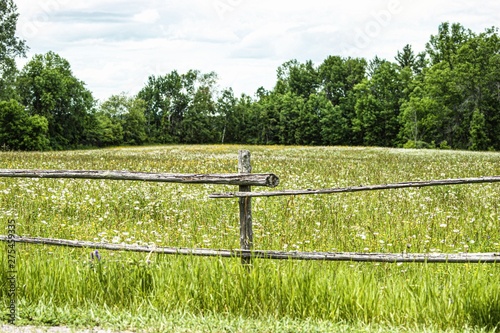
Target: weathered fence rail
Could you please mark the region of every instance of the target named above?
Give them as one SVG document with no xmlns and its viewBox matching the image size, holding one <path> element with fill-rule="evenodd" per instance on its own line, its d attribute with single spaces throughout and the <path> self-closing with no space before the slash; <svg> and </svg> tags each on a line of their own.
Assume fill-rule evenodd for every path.
<svg viewBox="0 0 500 333">
<path fill-rule="evenodd" d="M 144 246 L 88 242 L 86 241 L 79 241 L 44 238 L 16 237 L 10 239 L 15 242 L 33 244 L 61 246 L 75 248 L 84 248 L 101 249 L 115 251 L 123 251 L 153 253 L 172 255 L 182 255 L 211 257 L 242 258 L 243 264 L 248 264 L 252 258 L 270 259 L 279 260 L 305 260 L 328 261 L 346 261 L 369 262 L 394 263 L 493 263 L 500 262 L 500 253 L 457 253 L 453 254 L 437 253 L 365 253 L 343 252 L 293 252 L 261 250 L 253 250 L 235 249 L 229 250 L 177 248 Z M 0 241 L 6 241 L 10 238 L 4 236 L 0 236 Z"/>
<path fill-rule="evenodd" d="M 212 184 L 229 185 L 252 186 L 263 186 L 274 187 L 279 184 L 279 178 L 273 174 L 180 174 L 158 173 L 133 172 L 125 171 L 98 171 L 76 170 L 38 170 L 0 169 L 0 177 L 23 178 L 51 178 L 84 179 L 123 180 L 175 183 L 198 184 Z"/>
<path fill-rule="evenodd" d="M 264 192 L 251 192 L 251 186 L 276 187 L 279 183 L 279 178 L 272 173 L 264 174 L 251 174 L 250 151 L 239 151 L 238 160 L 238 174 L 184 174 L 152 173 L 121 171 L 52 170 L 24 170 L 0 169 L 0 177 L 33 178 L 66 178 L 89 179 L 120 180 L 196 184 L 212 184 L 235 185 L 239 186 L 238 192 L 210 194 L 210 198 L 238 198 L 239 202 L 240 224 L 240 249 L 225 250 L 173 248 L 126 245 L 46 238 L 21 237 L 16 235 L 0 236 L 0 241 L 12 241 L 22 243 L 84 248 L 155 253 L 175 255 L 180 255 L 228 257 L 239 257 L 244 265 L 251 264 L 251 258 L 276 259 L 338 261 L 383 262 L 395 263 L 400 262 L 455 263 L 500 263 L 500 253 L 456 253 L 452 254 L 444 253 L 366 253 L 338 252 L 287 252 L 267 250 L 252 250 L 253 242 L 251 197 L 262 197 L 331 194 L 366 191 L 420 187 L 485 183 L 493 183 L 500 182 L 500 176 L 409 182 L 390 184 L 361 186 L 341 188 L 274 191 Z"/>
<path fill-rule="evenodd" d="M 473 184 L 482 183 L 493 183 L 500 182 L 500 176 L 494 176 L 490 177 L 470 178 L 438 180 L 426 181 L 406 182 L 390 184 L 374 185 L 350 187 L 341 188 L 321 189 L 291 190 L 260 192 L 252 192 L 218 193 L 212 194 L 208 197 L 215 198 L 225 198 L 258 197 L 289 196 L 307 195 L 330 194 L 355 192 L 407 188 L 418 188 L 436 186 Z"/>
</svg>

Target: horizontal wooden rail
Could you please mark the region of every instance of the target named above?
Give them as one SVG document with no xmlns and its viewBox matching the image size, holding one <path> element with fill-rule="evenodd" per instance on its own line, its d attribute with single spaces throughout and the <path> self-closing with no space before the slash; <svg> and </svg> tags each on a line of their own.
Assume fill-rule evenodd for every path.
<svg viewBox="0 0 500 333">
<path fill-rule="evenodd" d="M 259 192 L 249 192 L 217 193 L 209 195 L 210 198 L 224 198 L 247 197 L 262 197 L 285 196 L 308 195 L 343 193 L 354 192 L 379 190 L 407 188 L 416 188 L 434 186 L 471 184 L 480 183 L 491 183 L 500 182 L 500 176 L 493 176 L 489 177 L 472 178 L 456 179 L 438 180 L 407 182 L 390 184 L 359 186 L 342 188 L 320 189 L 290 190 L 277 191 Z"/>
<path fill-rule="evenodd" d="M 274 187 L 279 184 L 279 178 L 273 174 L 181 174 L 159 173 L 134 172 L 124 171 L 97 171 L 75 170 L 33 170 L 11 169 L 0 169 L 0 177 L 14 177 L 37 178 L 67 178 L 90 179 L 121 180 L 129 180 L 155 182 L 178 183 L 201 184 L 213 184 L 255 186 L 261 186 Z"/>
<path fill-rule="evenodd" d="M 125 251 L 154 253 L 170 255 L 183 255 L 211 257 L 257 258 L 283 260 L 300 260 L 333 261 L 372 262 L 401 263 L 500 263 L 500 253 L 458 253 L 454 254 L 434 253 L 426 253 L 422 254 L 414 253 L 355 253 L 343 252 L 339 253 L 329 252 L 289 252 L 257 250 L 226 250 L 204 249 L 170 248 L 100 243 L 44 238 L 17 237 L 13 238 L 6 236 L 0 236 L 0 241 L 11 241 L 22 243 L 37 244 L 78 248 L 101 249 L 115 251 Z"/>
</svg>

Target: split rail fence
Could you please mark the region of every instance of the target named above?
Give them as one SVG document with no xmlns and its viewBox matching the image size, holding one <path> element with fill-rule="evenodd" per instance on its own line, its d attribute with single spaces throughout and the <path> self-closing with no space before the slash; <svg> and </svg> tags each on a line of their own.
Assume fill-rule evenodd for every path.
<svg viewBox="0 0 500 333">
<path fill-rule="evenodd" d="M 213 257 L 239 257 L 244 265 L 250 265 L 252 258 L 306 260 L 336 261 L 379 262 L 396 263 L 405 262 L 446 263 L 500 263 L 500 253 L 364 253 L 342 252 L 289 252 L 266 250 L 253 250 L 252 214 L 251 197 L 259 197 L 312 195 L 421 187 L 486 183 L 493 183 L 500 182 L 500 176 L 411 182 L 341 188 L 252 192 L 252 186 L 275 187 L 279 184 L 279 178 L 272 173 L 264 174 L 252 174 L 250 152 L 246 150 L 240 150 L 238 156 L 238 174 L 179 174 L 114 171 L 37 170 L 0 169 L 0 177 L 57 178 L 101 179 L 194 184 L 212 184 L 235 185 L 239 187 L 237 192 L 211 194 L 210 198 L 237 198 L 239 202 L 240 228 L 240 249 L 227 250 L 174 248 L 125 245 L 58 239 L 17 236 L 0 236 L 0 241 L 14 241 L 20 243 L 39 244 L 70 247 L 154 253 L 174 255 L 183 255 Z"/>
</svg>

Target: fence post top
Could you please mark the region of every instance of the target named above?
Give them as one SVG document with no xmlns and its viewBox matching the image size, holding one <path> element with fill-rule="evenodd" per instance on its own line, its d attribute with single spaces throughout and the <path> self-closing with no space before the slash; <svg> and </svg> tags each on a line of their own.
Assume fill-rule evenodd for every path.
<svg viewBox="0 0 500 333">
<path fill-rule="evenodd" d="M 239 150 L 238 153 L 238 172 L 241 173 L 250 173 L 252 172 L 251 161 L 251 156 L 250 151 L 246 150 Z"/>
</svg>

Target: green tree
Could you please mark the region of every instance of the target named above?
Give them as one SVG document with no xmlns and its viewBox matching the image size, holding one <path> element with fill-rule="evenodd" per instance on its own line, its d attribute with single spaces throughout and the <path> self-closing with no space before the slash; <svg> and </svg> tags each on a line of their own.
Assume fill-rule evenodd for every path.
<svg viewBox="0 0 500 333">
<path fill-rule="evenodd" d="M 486 96 L 485 100 L 488 101 L 486 106 L 484 106 L 486 117 L 487 134 L 491 143 L 491 147 L 498 151 L 500 148 L 500 75 L 500 52 L 495 55 L 492 55 L 489 60 L 489 71 L 485 78 L 487 82 L 486 89 Z"/>
<path fill-rule="evenodd" d="M 284 139 L 279 136 L 280 128 L 279 130 L 280 122 L 279 103 L 277 102 L 279 94 L 272 92 L 265 91 L 264 89 L 259 89 L 257 94 L 259 98 L 257 101 L 253 103 L 251 112 L 252 116 L 254 133 L 250 139 L 250 143 L 273 144 L 277 144 Z"/>
<path fill-rule="evenodd" d="M 181 142 L 193 144 L 196 143 L 213 143 L 218 141 L 220 134 L 216 132 L 217 125 L 215 115 L 215 104 L 212 98 L 212 94 L 209 86 L 202 86 L 197 91 L 194 96 L 191 104 L 184 116 L 182 124 L 182 131 Z"/>
<path fill-rule="evenodd" d="M 109 145 L 118 145 L 122 144 L 131 145 L 141 145 L 147 141 L 146 126 L 146 118 L 144 114 L 146 108 L 146 104 L 142 99 L 130 97 L 123 93 L 117 95 L 113 95 L 101 104 L 95 115 L 97 123 L 95 135 L 96 141 L 96 145 L 102 146 Z"/>
<path fill-rule="evenodd" d="M 447 62 L 442 62 L 433 66 L 426 71 L 422 86 L 422 90 L 415 94 L 411 95 L 412 102 L 416 109 L 421 108 L 426 108 L 425 113 L 421 119 L 422 128 L 420 130 L 428 134 L 422 137 L 422 141 L 429 143 L 435 142 L 438 143 L 445 142 L 455 148 L 460 147 L 459 139 L 467 135 L 467 130 L 464 134 L 464 120 L 461 105 L 462 97 L 456 83 L 456 78 L 452 70 Z"/>
<path fill-rule="evenodd" d="M 244 120 L 243 115 L 238 112 L 242 109 L 237 107 L 237 100 L 234 95 L 233 90 L 230 88 L 223 90 L 220 96 L 217 100 L 216 109 L 216 113 L 218 120 L 217 124 L 218 128 L 217 131 L 220 136 L 220 140 L 217 142 L 224 143 L 230 143 L 241 142 L 241 134 L 240 123 Z"/>
<path fill-rule="evenodd" d="M 190 99 L 185 88 L 184 77 L 176 71 L 163 76 L 150 76 L 145 86 L 139 92 L 138 97 L 146 102 L 146 108 L 145 112 L 146 122 L 146 132 L 149 143 L 164 143 L 179 142 L 180 126 L 184 113 L 189 104 Z"/>
<path fill-rule="evenodd" d="M 295 133 L 296 143 L 303 145 L 319 145 L 323 144 L 322 125 L 321 120 L 325 117 L 325 113 L 329 111 L 332 106 L 331 102 L 326 97 L 325 93 L 311 94 L 301 108 L 299 113 L 298 126 Z"/>
<path fill-rule="evenodd" d="M 497 28 L 491 28 L 478 35 L 472 34 L 468 40 L 459 48 L 454 58 L 455 65 L 453 71 L 456 86 L 460 96 L 458 109 L 461 116 L 462 123 L 459 128 L 462 135 L 459 139 L 460 148 L 465 148 L 473 141 L 467 136 L 472 135 L 468 128 L 476 127 L 475 134 L 479 130 L 477 127 L 479 123 L 477 122 L 472 126 L 475 113 L 478 121 L 482 117 L 486 118 L 482 130 L 488 141 L 494 142 L 500 129 L 499 114 L 500 101 L 498 91 L 500 79 L 497 75 L 500 69 L 498 61 L 500 53 L 500 40 Z M 475 149 L 484 149 L 484 147 L 475 145 Z"/>
<path fill-rule="evenodd" d="M 364 145 L 392 147 L 398 145 L 398 136 L 400 129 L 399 117 L 401 105 L 404 95 L 405 88 L 399 68 L 396 64 L 384 60 L 376 59 L 371 65 L 373 72 L 370 78 L 366 79 L 355 87 L 356 95 L 356 117 L 354 121 L 354 129 L 362 135 Z"/>
<path fill-rule="evenodd" d="M 247 143 L 254 144 L 261 143 L 259 140 L 260 126 L 259 122 L 260 116 L 257 111 L 256 102 L 249 96 L 243 93 L 236 101 L 235 110 L 235 119 L 237 119 L 238 125 L 237 134 L 235 134 L 235 138 L 234 143 Z"/>
<path fill-rule="evenodd" d="M 351 120 L 344 117 L 340 105 L 334 106 L 328 101 L 330 103 L 325 103 L 325 104 L 322 110 L 323 115 L 320 120 L 321 128 L 321 135 L 323 144 L 328 145 L 344 145 L 351 141 L 348 138 L 348 134 L 352 132 L 351 124 Z"/>
<path fill-rule="evenodd" d="M 287 92 L 286 94 L 279 94 L 275 93 L 270 101 L 273 105 L 275 113 L 278 115 L 277 134 L 279 139 L 278 143 L 288 145 L 293 145 L 304 141 L 305 138 L 301 138 L 300 126 L 307 126 L 307 124 L 301 124 L 301 113 L 303 112 L 304 102 L 304 98 L 291 92 Z"/>
<path fill-rule="evenodd" d="M 401 69 L 408 68 L 415 74 L 420 74 L 427 64 L 425 51 L 416 55 L 415 54 L 410 44 L 404 45 L 403 51 L 398 51 L 395 59 L 399 65 Z"/>
<path fill-rule="evenodd" d="M 123 144 L 123 127 L 125 116 L 129 112 L 131 105 L 133 99 L 127 96 L 123 93 L 111 96 L 98 107 L 98 111 L 95 114 L 95 125 L 93 126 L 92 139 L 93 144 L 99 146 L 118 145 Z"/>
<path fill-rule="evenodd" d="M 71 70 L 69 62 L 52 51 L 44 55 L 36 55 L 24 66 L 17 80 L 18 89 L 22 103 L 27 106 L 30 114 L 37 114 L 46 118 L 49 123 L 49 137 L 52 149 L 63 149 L 77 147 L 87 142 L 85 135 L 88 131 L 87 125 L 93 123 L 88 120 L 93 111 L 94 100 L 90 91 L 85 88 L 85 84 L 74 76 Z"/>
<path fill-rule="evenodd" d="M 277 83 L 275 89 L 276 92 L 283 94 L 290 92 L 303 98 L 306 99 L 312 94 L 316 93 L 320 83 L 317 69 L 314 66 L 313 62 L 309 60 L 305 63 L 300 63 L 296 60 L 290 60 L 279 67 L 277 71 Z"/>
<path fill-rule="evenodd" d="M 490 142 L 485 130 L 486 128 L 486 122 L 484 114 L 477 109 L 473 113 L 471 122 L 470 127 L 470 150 L 486 150 L 489 146 L 489 142 Z"/>
<path fill-rule="evenodd" d="M 130 145 L 140 145 L 146 142 L 147 138 L 146 129 L 146 118 L 144 114 L 146 107 L 146 102 L 139 98 L 134 99 L 130 98 L 127 102 L 127 112 L 123 114 L 123 140 L 125 144 Z"/>
<path fill-rule="evenodd" d="M 0 3 L 0 100 L 7 100 L 14 97 L 14 82 L 17 69 L 15 62 L 15 57 L 24 57 L 27 50 L 28 49 L 24 40 L 19 39 L 16 35 L 17 22 L 19 14 L 17 12 L 17 7 L 13 1 L 14 0 L 2 0 Z"/>
<path fill-rule="evenodd" d="M 431 146 L 433 142 L 445 142 L 447 138 L 444 134 L 444 120 L 449 111 L 446 106 L 434 99 L 423 96 L 421 87 L 417 87 L 408 101 L 404 102 L 401 108 L 400 120 L 402 124 L 400 134 L 401 141 L 412 147 L 418 148 L 422 148 Z"/>
<path fill-rule="evenodd" d="M 49 145 L 49 140 L 47 139 L 48 123 L 44 117 L 39 115 L 29 116 L 22 105 L 13 99 L 9 101 L 0 101 L 0 145 L 9 149 L 16 150 L 46 150 Z"/>
<path fill-rule="evenodd" d="M 195 70 L 191 70 L 184 74 L 179 74 L 176 70 L 164 76 L 151 76 L 146 84 L 139 93 L 138 97 L 146 102 L 146 108 L 145 112 L 146 122 L 146 133 L 148 137 L 148 141 L 154 143 L 160 143 L 185 142 L 186 135 L 183 131 L 190 127 L 189 121 L 185 124 L 184 119 L 190 111 L 189 118 L 194 120 L 193 110 L 191 109 L 195 96 L 198 92 L 201 86 L 209 86 L 210 93 L 214 94 L 214 89 L 217 76 L 214 72 L 203 74 Z M 192 137 L 191 133 L 186 136 Z M 212 95 L 210 99 L 214 99 Z"/>
<path fill-rule="evenodd" d="M 477 35 L 457 24 L 451 27 L 447 24 L 442 24 L 438 36 L 432 36 L 428 47 L 432 61 L 431 67 L 425 69 L 416 84 L 419 88 L 410 93 L 409 103 L 404 104 L 401 120 L 403 124 L 401 136 L 413 141 L 419 140 L 428 144 L 445 142 L 453 148 L 466 149 L 485 149 L 487 144 L 496 149 L 500 148 L 498 137 L 500 129 L 500 99 L 498 94 L 500 66 L 500 42 L 497 28 L 488 29 L 483 33 Z"/>
<path fill-rule="evenodd" d="M 90 123 L 87 130 L 86 135 L 88 141 L 92 146 L 96 146 L 101 147 L 113 145 L 119 145 L 123 144 L 123 128 L 121 122 L 116 122 L 110 115 L 105 113 L 101 111 L 97 111 L 89 120 Z"/>
<path fill-rule="evenodd" d="M 400 51 L 397 52 L 397 56 L 395 58 L 401 68 L 406 68 L 404 67 L 413 68 L 415 66 L 417 59 L 412 49 L 411 45 L 407 44 L 400 53 Z"/>
<path fill-rule="evenodd" d="M 334 106 L 342 104 L 343 101 L 348 98 L 354 87 L 366 77 L 366 69 L 367 65 L 366 60 L 359 58 L 342 58 L 338 56 L 330 56 L 319 66 L 319 74 L 321 81 L 321 85 L 322 89 L 325 93 L 327 98 L 331 101 Z"/>
<path fill-rule="evenodd" d="M 361 140 L 353 130 L 353 121 L 356 117 L 355 105 L 356 103 L 356 97 L 354 91 L 354 87 L 365 79 L 366 75 L 367 61 L 361 58 L 342 58 L 338 56 L 329 56 L 319 67 L 319 74 L 321 81 L 321 90 L 322 90 L 334 109 L 328 106 L 324 113 L 325 119 L 321 119 L 323 138 L 330 144 L 360 144 Z"/>
<path fill-rule="evenodd" d="M 427 53 L 430 57 L 431 65 L 437 64 L 443 61 L 447 63 L 451 69 L 454 67 L 454 56 L 462 45 L 471 37 L 472 33 L 470 30 L 464 28 L 461 24 L 457 23 L 450 24 L 449 22 L 444 22 L 439 26 L 437 35 L 431 35 L 429 42 L 426 45 L 426 49 Z"/>
</svg>

